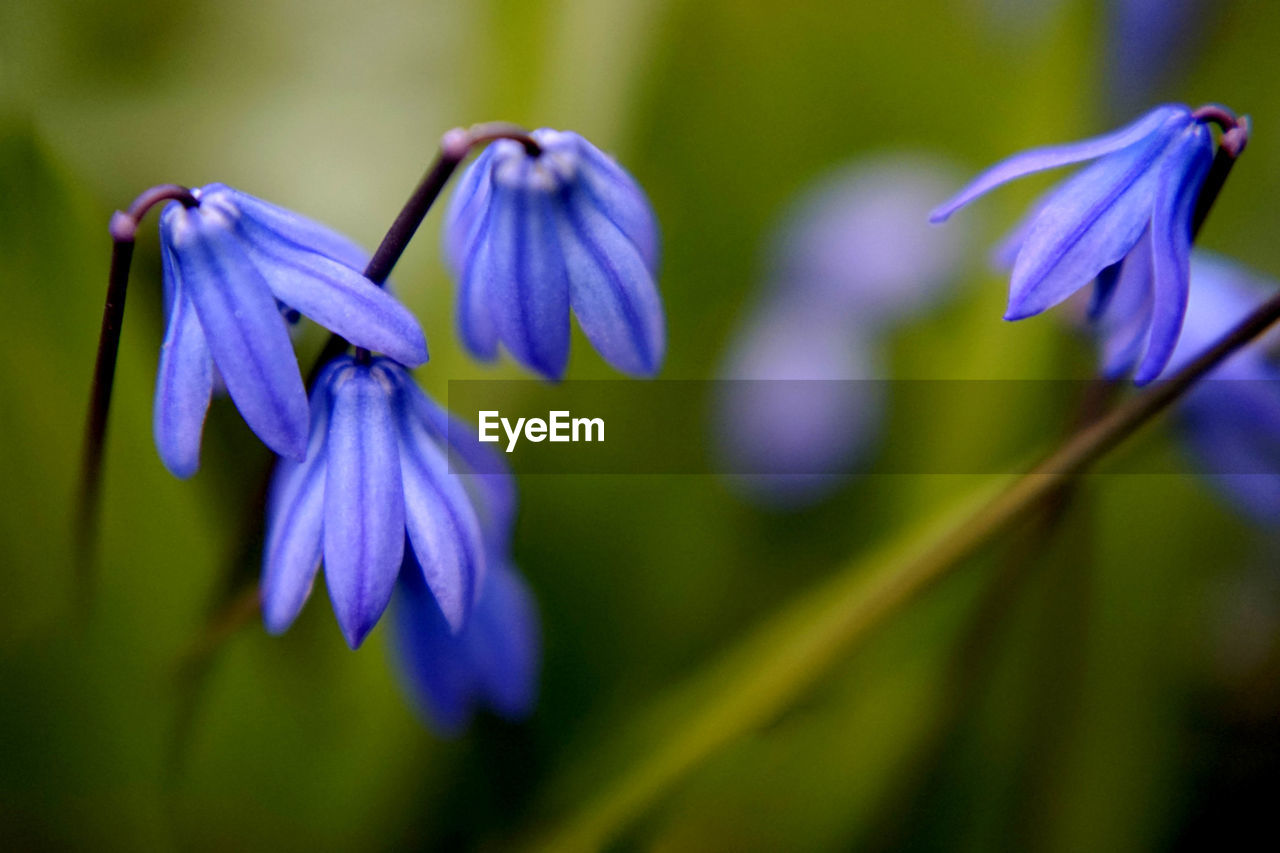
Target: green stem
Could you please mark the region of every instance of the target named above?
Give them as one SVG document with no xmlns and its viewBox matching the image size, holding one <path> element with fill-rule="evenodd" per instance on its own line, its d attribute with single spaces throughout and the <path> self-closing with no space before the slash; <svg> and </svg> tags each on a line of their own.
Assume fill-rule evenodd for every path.
<svg viewBox="0 0 1280 853">
<path fill-rule="evenodd" d="M 907 536 L 906 545 L 855 562 L 781 612 L 737 646 L 708 677 L 690 683 L 672 699 L 677 703 L 693 703 L 698 707 L 677 717 L 676 730 L 663 732 L 632 769 L 587 802 L 577 815 L 543 840 L 548 850 L 599 850 L 673 784 L 719 748 L 768 723 L 849 652 L 877 626 L 948 573 L 1187 392 L 1205 374 L 1280 319 L 1280 297 L 1276 295 L 1169 380 L 1153 385 L 1078 431 L 1027 474 L 997 478 L 939 521 Z"/>
</svg>

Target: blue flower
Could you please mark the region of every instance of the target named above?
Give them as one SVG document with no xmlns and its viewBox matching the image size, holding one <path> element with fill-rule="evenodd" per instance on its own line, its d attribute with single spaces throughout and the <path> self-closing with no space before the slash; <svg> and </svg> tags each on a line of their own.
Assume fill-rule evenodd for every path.
<svg viewBox="0 0 1280 853">
<path fill-rule="evenodd" d="M 306 451 L 309 418 L 307 396 L 291 344 L 285 312 L 300 312 L 359 346 L 381 352 L 411 367 L 427 360 L 425 337 L 410 311 L 360 273 L 367 255 L 347 239 L 310 220 L 218 183 L 193 191 L 200 205 L 189 209 L 174 201 L 163 210 L 160 227 L 167 324 L 158 370 L 153 429 L 161 459 L 176 476 L 189 477 L 197 471 L 203 424 L 214 386 L 216 369 L 245 421 L 266 445 L 283 456 L 301 459 Z"/>
<path fill-rule="evenodd" d="M 478 601 L 465 627 L 455 635 L 422 578 L 422 573 L 413 559 L 406 560 L 393 611 L 394 650 L 404 683 L 415 704 L 439 734 L 449 736 L 463 732 L 478 707 L 487 707 L 505 719 L 521 719 L 532 711 L 536 698 L 540 657 L 540 628 L 535 600 L 517 571 L 491 552 L 489 566 Z"/>
<path fill-rule="evenodd" d="M 458 311 L 461 334 L 467 348 L 480 359 L 494 359 L 500 342 L 520 362 L 550 378 L 561 377 L 568 361 L 571 307 L 588 339 L 609 363 L 623 372 L 649 377 L 660 369 L 665 349 L 664 315 L 656 283 L 660 242 L 656 221 L 643 191 L 623 169 L 576 133 L 540 129 L 530 134 L 540 150 L 535 155 L 519 142 L 504 139 L 492 143 L 467 170 L 452 200 L 445 228 L 445 252 L 459 285 Z"/>
<path fill-rule="evenodd" d="M 1194 387 L 1176 408 L 1177 423 L 1204 474 L 1234 506 L 1256 521 L 1273 526 L 1280 522 L 1280 367 L 1273 358 L 1278 335 L 1274 332 L 1231 356 Z M 1198 251 L 1191 262 L 1192 289 L 1184 331 L 1168 368 L 1172 371 L 1186 365 L 1247 317 L 1276 287 L 1276 283 L 1264 282 L 1227 260 Z M 1104 347 L 1112 342 L 1103 334 Z"/>
<path fill-rule="evenodd" d="M 272 634 L 285 631 L 301 611 L 321 562 L 338 623 L 350 647 L 357 648 L 386 608 L 408 552 L 421 568 L 424 582 L 452 630 L 461 630 L 477 597 L 486 567 L 480 520 L 467 489 L 467 478 L 490 493 L 488 511 L 507 518 L 514 504 L 503 478 L 487 468 L 474 479 L 451 473 L 451 458 L 459 471 L 469 471 L 476 460 L 461 440 L 472 433 L 450 428 L 450 417 L 426 397 L 403 367 L 386 357 L 366 363 L 343 355 L 325 367 L 312 391 L 310 440 L 304 461 L 282 460 L 273 479 L 269 499 L 261 594 L 265 625 Z"/>
<path fill-rule="evenodd" d="M 991 168 L 930 216 L 938 223 L 962 206 L 999 185 L 1034 172 L 1090 160 L 1097 161 L 1053 191 L 1016 233 L 1007 320 L 1024 319 L 1059 303 L 1103 274 L 1099 287 L 1098 310 L 1105 309 L 1110 281 L 1127 276 L 1139 277 L 1151 295 L 1151 309 L 1145 324 L 1144 346 L 1133 378 L 1140 385 L 1156 377 L 1168 362 L 1178 338 L 1187 301 L 1192 218 L 1198 193 L 1212 161 L 1213 143 L 1209 129 L 1184 105 L 1166 105 L 1155 109 L 1124 129 L 1087 141 L 1023 152 Z"/>
</svg>

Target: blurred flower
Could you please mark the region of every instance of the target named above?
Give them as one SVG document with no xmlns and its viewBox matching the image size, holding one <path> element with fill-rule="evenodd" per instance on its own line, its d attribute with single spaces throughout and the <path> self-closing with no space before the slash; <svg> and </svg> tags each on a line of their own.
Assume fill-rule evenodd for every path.
<svg viewBox="0 0 1280 853">
<path fill-rule="evenodd" d="M 813 502 L 838 485 L 856 460 L 866 453 L 879 435 L 884 405 L 881 384 L 872 380 L 876 373 L 873 363 L 877 349 L 865 328 L 851 325 L 816 300 L 807 303 L 769 302 L 744 329 L 730 351 L 721 377 L 733 381 L 721 382 L 714 424 L 721 469 L 734 475 L 733 482 L 753 498 L 770 504 L 795 506 Z"/>
<path fill-rule="evenodd" d="M 411 698 L 439 734 L 456 735 L 466 728 L 476 710 L 483 705 L 506 719 L 521 719 L 532 711 L 536 699 L 541 650 L 537 605 L 520 574 L 491 551 L 489 565 L 476 605 L 464 629 L 454 634 L 423 579 L 423 574 L 412 554 L 406 556 L 392 617 L 396 660 Z"/>
<path fill-rule="evenodd" d="M 1132 275 L 1151 291 L 1151 309 L 1145 324 L 1145 345 L 1133 379 L 1140 385 L 1156 377 L 1167 364 L 1178 338 L 1187 301 L 1191 224 L 1196 198 L 1213 156 L 1212 136 L 1205 125 L 1184 105 L 1168 105 L 1158 108 L 1121 130 L 1083 142 L 1028 151 L 1008 159 L 985 172 L 951 200 L 935 210 L 930 219 L 940 223 L 959 208 L 1001 184 L 1038 171 L 1090 160 L 1098 161 L 1063 184 L 1047 197 L 1018 231 L 1006 320 L 1024 319 L 1060 303 L 1114 265 L 1125 264 L 1108 272 L 1112 280 Z M 1108 288 L 1100 284 L 1099 310 L 1105 308 Z"/>
<path fill-rule="evenodd" d="M 869 156 L 818 178 L 785 213 L 770 247 L 769 287 L 847 316 L 848 320 L 870 327 L 885 322 L 896 322 L 933 304 L 955 279 L 955 267 L 962 259 L 968 236 L 964 230 L 938 230 L 928 225 L 927 216 L 936 199 L 956 185 L 955 171 L 934 158 L 915 154 Z"/>
<path fill-rule="evenodd" d="M 569 313 L 571 306 L 586 336 L 609 363 L 623 372 L 649 377 L 660 369 L 665 349 L 665 320 L 656 282 L 659 248 L 657 223 L 642 190 L 624 170 L 577 134 L 540 128 L 531 134 L 541 151 L 531 154 L 521 143 L 506 139 L 493 142 L 467 170 L 452 200 L 445 228 L 445 251 L 459 284 L 459 322 L 464 343 L 477 358 L 494 359 L 500 341 L 518 361 L 552 379 L 563 375 L 569 352 Z"/>
<path fill-rule="evenodd" d="M 197 471 L 203 424 L 214 386 L 215 365 L 242 417 L 265 444 L 281 455 L 300 460 L 307 450 L 308 402 L 281 305 L 306 315 L 357 345 L 384 353 L 408 366 L 427 360 L 425 337 L 411 313 L 359 272 L 366 256 L 347 239 L 308 219 L 217 183 L 193 191 L 200 204 L 189 209 L 174 201 L 165 208 L 159 220 L 168 323 L 158 370 L 153 429 L 161 459 L 176 476 L 189 477 Z"/>
<path fill-rule="evenodd" d="M 1261 524 L 1280 524 L 1280 368 L 1274 358 L 1280 333 L 1274 332 L 1236 353 L 1199 382 L 1178 407 L 1177 414 L 1180 427 L 1206 475 L 1237 508 Z M 1250 314 L 1268 296 L 1274 294 L 1280 285 L 1262 280 L 1225 259 L 1197 251 L 1191 265 L 1192 289 L 1184 331 L 1169 367 L 1175 371 L 1194 359 Z"/>
<path fill-rule="evenodd" d="M 772 505 L 797 506 L 817 500 L 836 487 L 879 438 L 885 411 L 884 386 L 877 380 L 884 339 L 896 326 L 935 303 L 955 277 L 965 243 L 964 235 L 931 229 L 925 220 L 932 201 L 956 181 L 948 168 L 929 158 L 911 154 L 869 157 L 816 180 L 786 212 L 771 244 L 765 297 L 733 339 L 720 374 L 725 379 L 716 406 L 716 441 L 722 470 L 736 474 L 732 481 L 752 498 Z"/>
<path fill-rule="evenodd" d="M 388 606 L 406 551 L 406 540 L 423 572 L 424 581 L 452 630 L 461 630 L 475 600 L 485 567 L 479 520 L 461 476 L 451 473 L 449 417 L 425 396 L 405 369 L 388 358 L 375 358 L 370 365 L 344 355 L 331 362 L 319 376 L 312 394 L 310 440 L 304 462 L 282 460 L 274 477 L 269 498 L 262 587 L 264 621 L 269 632 L 280 633 L 288 628 L 304 605 L 323 556 L 325 578 L 338 622 L 350 647 L 357 648 Z"/>
<path fill-rule="evenodd" d="M 1107 3 L 1106 48 L 1107 84 L 1104 88 L 1115 115 L 1128 115 L 1162 94 L 1162 90 L 1185 73 L 1195 56 L 1197 43 L 1205 40 L 1205 27 L 1229 5 L 1226 0 L 1111 0 Z"/>
</svg>

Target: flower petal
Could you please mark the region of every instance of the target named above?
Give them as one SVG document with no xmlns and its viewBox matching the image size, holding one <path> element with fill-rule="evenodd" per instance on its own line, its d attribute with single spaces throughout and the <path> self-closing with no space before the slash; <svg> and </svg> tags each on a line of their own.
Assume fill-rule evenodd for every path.
<svg viewBox="0 0 1280 853">
<path fill-rule="evenodd" d="M 308 598 L 321 562 L 327 459 L 325 451 L 332 401 L 328 386 L 333 373 L 343 362 L 332 362 L 318 377 L 311 398 L 312 424 L 307 455 L 305 461 L 281 460 L 278 464 L 269 491 L 261 593 L 264 622 L 268 633 L 281 634 L 291 626 Z"/>
<path fill-rule="evenodd" d="M 274 230 L 247 212 L 237 222 L 251 256 L 277 299 L 358 346 L 383 353 L 410 367 L 426 362 L 428 355 L 424 334 L 413 314 L 384 289 L 376 285 L 362 274 L 329 257 L 319 254 L 296 240 L 291 234 Z"/>
<path fill-rule="evenodd" d="M 244 216 L 282 235 L 289 235 L 290 239 L 310 250 L 329 257 L 357 272 L 362 271 L 370 259 L 369 252 L 349 238 L 337 231 L 288 209 L 273 204 L 223 184 L 211 184 L 202 188 L 202 198 L 207 198 L 212 194 L 225 195 Z"/>
<path fill-rule="evenodd" d="M 569 278 L 571 304 L 585 334 L 606 361 L 622 372 L 650 377 L 660 369 L 665 351 L 665 323 L 661 299 L 649 268 L 636 245 L 579 189 L 574 191 L 561 210 L 559 238 Z"/>
<path fill-rule="evenodd" d="M 443 616 L 435 598 L 423 579 L 423 572 L 410 551 L 406 555 L 397 592 L 392 624 L 395 655 L 414 705 L 424 714 L 437 734 L 447 737 L 457 736 L 465 729 L 474 714 L 477 695 L 476 679 L 461 642 Z"/>
<path fill-rule="evenodd" d="M 1094 279 L 1106 267 L 1119 261 L 1131 250 L 1151 219 L 1153 199 L 1163 171 L 1159 161 L 1173 133 L 1166 127 L 1138 144 L 1105 158 L 1066 182 L 1051 198 L 1034 223 L 1015 262 L 1011 278 L 1009 304 L 1005 319 L 1016 320 L 1031 316 L 1061 302 Z"/>
<path fill-rule="evenodd" d="M 488 277 L 480 271 L 488 269 L 491 264 L 489 238 L 493 216 L 492 207 L 488 206 L 480 214 L 475 238 L 470 243 L 465 260 L 459 266 L 459 288 L 457 308 L 458 322 L 463 343 L 471 354 L 481 360 L 490 361 L 496 358 L 498 350 L 498 331 L 493 316 L 492 299 L 488 291 Z"/>
<path fill-rule="evenodd" d="M 459 479 L 472 497 L 472 503 L 479 517 L 485 541 L 505 547 L 510 541 L 518 502 L 514 478 L 501 455 L 478 441 L 474 427 L 446 411 L 421 391 L 407 395 L 419 420 L 429 431 L 437 445 L 448 448 L 450 469 Z"/>
<path fill-rule="evenodd" d="M 153 418 L 153 434 L 161 460 L 176 477 L 186 478 L 194 475 L 198 468 L 203 426 L 213 391 L 213 361 L 195 309 L 183 288 L 171 247 L 163 246 L 162 253 L 165 285 L 169 306 L 166 334 L 160 353 Z"/>
<path fill-rule="evenodd" d="M 443 230 L 445 259 L 456 276 L 465 270 L 467 260 L 481 230 L 481 224 L 490 202 L 492 161 L 496 147 L 490 146 L 483 151 L 463 174 L 452 196 L 445 218 L 445 226 Z"/>
<path fill-rule="evenodd" d="M 650 272 L 656 276 L 660 261 L 660 235 L 657 220 L 643 191 L 634 179 L 618 164 L 578 134 L 567 132 L 563 135 L 575 140 L 579 155 L 580 182 L 579 189 L 588 196 L 592 204 L 608 217 L 627 238 L 635 244 Z"/>
<path fill-rule="evenodd" d="M 469 616 L 485 571 L 485 556 L 478 518 L 460 478 L 449 472 L 447 457 L 419 413 L 424 395 L 408 375 L 400 377 L 397 410 L 401 444 L 401 460 L 405 508 L 405 523 L 410 541 L 425 578 L 445 618 L 454 631 L 460 630 Z"/>
<path fill-rule="evenodd" d="M 171 247 L 185 292 L 194 305 L 207 342 L 233 401 L 249 426 L 267 446 L 281 455 L 302 460 L 306 451 L 309 417 L 307 398 L 285 322 L 264 279 L 250 260 L 234 230 L 234 213 L 210 201 L 197 208 L 167 207 L 161 220 L 162 239 Z"/>
<path fill-rule="evenodd" d="M 405 520 L 404 495 L 400 472 L 399 441 L 388 383 L 370 367 L 352 363 L 335 373 L 331 384 L 333 402 L 327 449 L 328 461 L 324 502 L 324 549 L 325 577 L 338 621 L 349 646 L 356 649 L 374 626 L 389 602 L 403 555 Z"/>
<path fill-rule="evenodd" d="M 487 579 L 473 618 L 474 627 L 469 626 L 463 638 L 473 665 L 478 688 L 489 706 L 500 715 L 509 719 L 521 719 L 531 712 L 536 701 L 541 652 L 539 618 L 534 598 L 519 573 L 496 559 Z"/>
<path fill-rule="evenodd" d="M 1166 160 L 1163 177 L 1157 190 L 1152 221 L 1153 261 L 1152 271 L 1153 291 L 1153 307 L 1147 349 L 1135 373 L 1134 382 L 1140 386 L 1155 379 L 1164 369 L 1173 354 L 1186 311 L 1189 291 L 1189 260 L 1191 244 L 1191 220 L 1200 189 L 1212 161 L 1212 139 L 1207 128 L 1198 122 L 1186 130 L 1176 141 Z"/>
<path fill-rule="evenodd" d="M 1129 125 L 1116 131 L 1079 142 L 1038 148 L 1015 155 L 997 164 L 981 174 L 955 196 L 929 214 L 932 222 L 942 222 L 958 209 L 991 190 L 1009 181 L 1037 172 L 1097 158 L 1123 149 L 1147 137 L 1172 119 L 1190 115 L 1188 108 L 1182 105 L 1165 105 L 1156 108 Z"/>
<path fill-rule="evenodd" d="M 1098 320 L 1102 337 L 1102 375 L 1109 379 L 1117 379 L 1133 369 L 1148 339 L 1152 309 L 1152 277 L 1153 253 L 1151 233 L 1149 228 L 1119 266 L 1114 287 L 1106 306 Z"/>
<path fill-rule="evenodd" d="M 514 166 L 525 173 L 509 184 L 495 179 L 492 193 L 490 231 L 474 264 L 480 290 L 493 315 L 499 337 L 517 361 L 553 379 L 561 377 L 567 363 L 569 348 L 569 282 L 557 232 L 551 192 L 535 185 L 528 172 L 534 168 L 527 158 Z"/>
</svg>

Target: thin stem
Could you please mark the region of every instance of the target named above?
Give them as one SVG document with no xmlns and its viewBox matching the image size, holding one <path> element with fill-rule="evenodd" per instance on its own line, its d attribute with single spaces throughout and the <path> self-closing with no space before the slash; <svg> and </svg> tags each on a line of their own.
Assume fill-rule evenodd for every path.
<svg viewBox="0 0 1280 853">
<path fill-rule="evenodd" d="M 160 203 L 177 200 L 189 208 L 198 206 L 198 200 L 188 188 L 173 183 L 150 188 L 139 195 L 125 212 L 118 211 L 112 216 L 109 228 L 113 244 L 107 291 L 91 389 L 83 449 L 76 531 L 79 564 L 84 565 L 96 530 L 98 501 L 100 490 L 103 453 L 133 252 L 138 224 L 150 209 Z"/>
<path fill-rule="evenodd" d="M 879 625 L 958 567 L 981 548 L 1187 392 L 1200 378 L 1280 319 L 1280 294 L 1276 295 L 1170 379 L 1151 386 L 1076 433 L 1028 473 L 1008 480 L 996 480 L 939 522 L 898 541 L 906 543 L 855 562 L 778 613 L 708 670 L 706 680 L 694 679 L 673 695 L 673 701 L 693 704 L 661 705 L 650 722 L 678 719 L 675 729 L 661 723 L 649 749 L 611 785 L 599 786 L 574 817 L 540 840 L 547 850 L 600 850 L 664 791 L 719 748 L 770 721 Z"/>
</svg>

